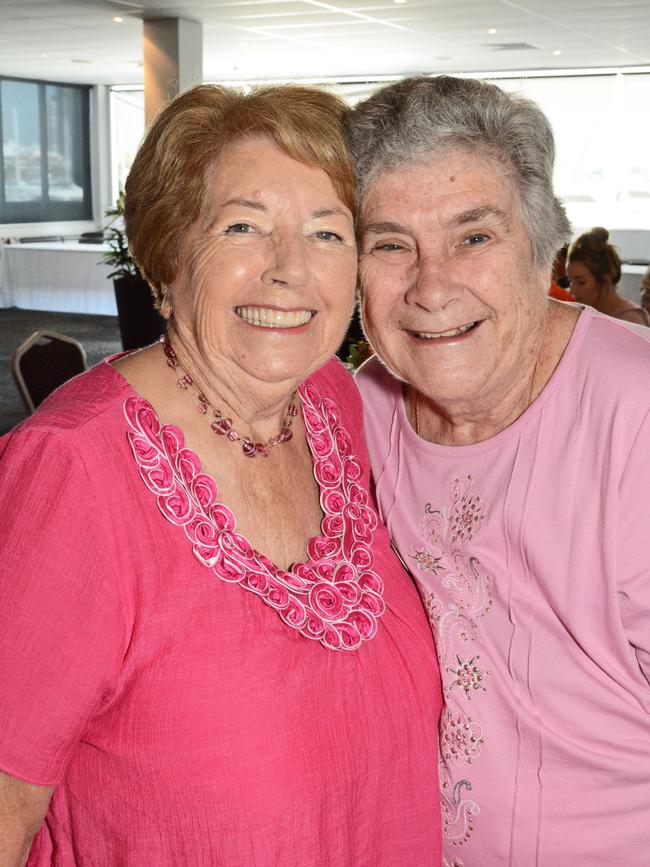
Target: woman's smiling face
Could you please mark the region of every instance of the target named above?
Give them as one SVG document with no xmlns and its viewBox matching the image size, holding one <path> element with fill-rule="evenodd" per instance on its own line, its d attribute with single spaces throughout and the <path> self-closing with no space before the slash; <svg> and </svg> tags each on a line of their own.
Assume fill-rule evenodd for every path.
<svg viewBox="0 0 650 867">
<path fill-rule="evenodd" d="M 530 365 L 530 347 L 543 323 L 549 276 L 534 263 L 531 245 L 520 217 L 518 190 L 512 177 L 499 162 L 456 148 L 429 162 L 417 163 L 379 174 L 370 184 L 360 212 L 360 275 L 364 327 L 376 351 L 396 376 L 411 383 L 426 396 L 446 407 L 487 406 L 504 398 L 525 367 Z"/>
<path fill-rule="evenodd" d="M 352 214 L 338 196 L 328 175 L 323 170 L 294 160 L 264 136 L 233 143 L 222 152 L 207 175 L 202 214 L 183 240 L 178 278 L 171 288 L 174 324 L 186 343 L 190 338 L 203 359 L 215 373 L 244 388 L 257 388 L 260 383 L 299 382 L 328 360 L 343 339 L 354 305 L 357 258 Z"/>
</svg>

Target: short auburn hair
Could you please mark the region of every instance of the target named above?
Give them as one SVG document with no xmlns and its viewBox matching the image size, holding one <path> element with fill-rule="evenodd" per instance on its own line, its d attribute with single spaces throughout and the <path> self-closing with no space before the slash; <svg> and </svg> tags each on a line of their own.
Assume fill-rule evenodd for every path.
<svg viewBox="0 0 650 867">
<path fill-rule="evenodd" d="M 247 92 L 215 85 L 199 85 L 182 93 L 163 109 L 150 126 L 134 160 L 125 185 L 125 227 L 131 253 L 149 284 L 159 307 L 168 286 L 175 278 L 178 270 L 181 244 L 185 234 L 198 218 L 204 205 L 207 173 L 223 149 L 233 143 L 250 137 L 267 136 L 286 154 L 299 162 L 322 169 L 329 177 L 339 197 L 354 215 L 356 190 L 354 173 L 343 130 L 343 118 L 347 111 L 345 102 L 333 94 L 313 88 L 292 85 L 259 87 Z"/>
</svg>

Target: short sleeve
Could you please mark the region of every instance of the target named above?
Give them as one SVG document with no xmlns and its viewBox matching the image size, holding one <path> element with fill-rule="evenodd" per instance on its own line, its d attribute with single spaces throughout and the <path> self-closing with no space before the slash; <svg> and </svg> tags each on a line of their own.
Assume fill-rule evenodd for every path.
<svg viewBox="0 0 650 867">
<path fill-rule="evenodd" d="M 636 653 L 640 668 L 650 684 L 650 411 L 639 430 L 628 458 L 620 485 L 618 565 L 620 570 L 618 586 L 622 620 L 629 641 Z"/>
<path fill-rule="evenodd" d="M 124 656 L 126 630 L 119 591 L 111 573 L 100 505 L 93 493 L 86 467 L 64 434 L 18 431 L 0 441 L 0 770 L 37 785 L 58 784 L 89 720 L 111 696 Z"/>
</svg>

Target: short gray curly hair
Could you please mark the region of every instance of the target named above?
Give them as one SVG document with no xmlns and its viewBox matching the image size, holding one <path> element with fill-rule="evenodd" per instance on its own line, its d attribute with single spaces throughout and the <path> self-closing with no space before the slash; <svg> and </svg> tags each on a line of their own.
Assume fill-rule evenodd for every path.
<svg viewBox="0 0 650 867">
<path fill-rule="evenodd" d="M 346 118 L 346 130 L 358 180 L 358 195 L 361 202 L 373 180 L 380 172 L 442 156 L 450 149 L 463 148 L 497 160 L 514 174 L 520 191 L 520 214 L 531 243 L 536 264 L 549 268 L 557 251 L 570 236 L 571 228 L 563 206 L 553 192 L 552 179 L 555 151 L 552 130 L 546 117 L 535 103 L 519 95 L 506 93 L 495 85 L 475 79 L 464 79 L 442 75 L 435 77 L 411 77 L 383 88 L 349 112 Z"/>
</svg>

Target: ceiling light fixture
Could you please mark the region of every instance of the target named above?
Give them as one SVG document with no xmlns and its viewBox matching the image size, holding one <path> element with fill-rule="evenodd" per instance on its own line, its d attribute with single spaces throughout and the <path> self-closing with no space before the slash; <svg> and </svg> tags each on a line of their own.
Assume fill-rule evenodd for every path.
<svg viewBox="0 0 650 867">
<path fill-rule="evenodd" d="M 488 34 L 493 35 L 497 34 L 498 31 L 497 28 L 492 27 L 487 30 Z"/>
<path fill-rule="evenodd" d="M 393 0 L 394 3 L 398 5 L 403 5 L 408 1 L 406 0 Z"/>
<path fill-rule="evenodd" d="M 562 53 L 562 51 L 560 50 L 554 50 L 553 53 L 554 56 L 560 56 Z"/>
<path fill-rule="evenodd" d="M 111 19 L 116 23 L 121 23 L 123 22 L 123 18 L 120 16 L 115 16 Z"/>
</svg>

